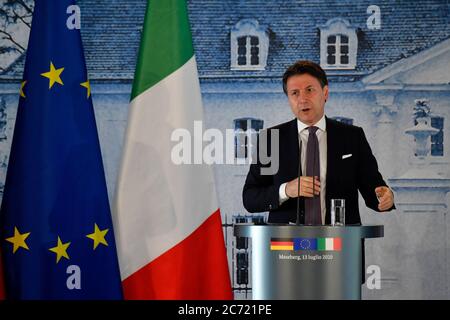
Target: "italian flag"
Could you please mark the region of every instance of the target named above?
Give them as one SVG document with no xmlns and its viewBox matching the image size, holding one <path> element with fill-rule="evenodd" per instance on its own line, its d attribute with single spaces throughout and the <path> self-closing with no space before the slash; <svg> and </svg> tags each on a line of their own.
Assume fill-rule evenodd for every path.
<svg viewBox="0 0 450 320">
<path fill-rule="evenodd" d="M 342 239 L 340 238 L 318 238 L 318 244 L 317 246 L 319 251 L 341 251 L 342 249 Z"/>
<path fill-rule="evenodd" d="M 212 168 L 206 165 L 175 165 L 171 159 L 171 153 L 175 142 L 171 141 L 171 136 L 175 129 L 184 128 L 193 133 L 194 121 L 203 121 L 201 95 L 185 0 L 152 0 L 148 3 L 133 86 L 125 141 L 114 206 L 114 223 L 125 299 L 232 299 L 232 294 L 228 266 Z"/>
</svg>

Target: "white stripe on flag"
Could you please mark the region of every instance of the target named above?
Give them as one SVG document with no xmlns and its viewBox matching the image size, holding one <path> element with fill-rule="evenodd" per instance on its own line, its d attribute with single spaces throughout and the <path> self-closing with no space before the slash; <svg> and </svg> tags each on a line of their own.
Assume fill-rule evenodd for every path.
<svg viewBox="0 0 450 320">
<path fill-rule="evenodd" d="M 328 250 L 333 250 L 334 248 L 334 239 L 332 238 L 326 238 L 325 243 L 325 248 L 328 252 Z"/>
</svg>

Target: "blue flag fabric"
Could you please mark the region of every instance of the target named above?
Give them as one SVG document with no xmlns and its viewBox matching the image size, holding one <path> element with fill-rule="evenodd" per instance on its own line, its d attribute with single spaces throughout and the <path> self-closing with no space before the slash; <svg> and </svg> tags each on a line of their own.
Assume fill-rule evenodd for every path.
<svg viewBox="0 0 450 320">
<path fill-rule="evenodd" d="M 70 0 L 36 0 L 35 5 L 23 79 L 20 91 L 20 97 L 0 216 L 0 234 L 4 263 L 7 298 L 16 299 L 121 299 L 122 291 L 111 217 L 97 131 L 84 58 L 79 27 L 79 8 Z"/>
<path fill-rule="evenodd" d="M 295 238 L 294 241 L 294 250 L 317 250 L 317 239 L 313 238 Z"/>
</svg>

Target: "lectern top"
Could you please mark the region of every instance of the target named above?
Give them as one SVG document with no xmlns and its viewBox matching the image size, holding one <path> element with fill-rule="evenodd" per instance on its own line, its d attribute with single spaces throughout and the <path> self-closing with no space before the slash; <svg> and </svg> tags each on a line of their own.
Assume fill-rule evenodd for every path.
<svg viewBox="0 0 450 320">
<path fill-rule="evenodd" d="M 251 238 L 262 234 L 269 234 L 273 237 L 279 237 L 294 236 L 300 234 L 303 236 L 312 237 L 345 237 L 376 238 L 384 236 L 384 225 L 357 225 L 335 226 L 331 226 L 327 225 L 319 226 L 290 225 L 284 224 L 251 224 L 243 223 L 234 225 L 234 235 L 238 237 L 249 237 Z"/>
</svg>

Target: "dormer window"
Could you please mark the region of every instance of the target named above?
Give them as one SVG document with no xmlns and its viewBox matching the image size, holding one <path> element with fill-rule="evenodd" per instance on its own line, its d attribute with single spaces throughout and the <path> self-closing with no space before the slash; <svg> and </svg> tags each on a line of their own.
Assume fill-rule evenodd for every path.
<svg viewBox="0 0 450 320">
<path fill-rule="evenodd" d="M 238 66 L 245 66 L 249 65 L 251 66 L 255 66 L 259 65 L 259 38 L 256 36 L 243 36 L 237 38 L 238 50 L 237 62 Z"/>
<path fill-rule="evenodd" d="M 348 41 L 348 36 L 339 34 L 335 35 L 332 35 L 327 38 L 327 65 L 349 65 L 349 59 L 348 52 L 349 54 Z"/>
<path fill-rule="evenodd" d="M 230 65 L 232 70 L 264 70 L 266 66 L 269 45 L 268 36 L 266 32 L 255 19 L 243 19 L 232 28 L 231 33 L 231 61 Z"/>
<path fill-rule="evenodd" d="M 347 20 L 340 18 L 335 18 L 330 20 L 324 25 L 319 27 L 320 29 L 320 45 L 321 66 L 325 69 L 355 69 L 356 65 L 357 49 L 358 45 L 356 32 L 356 28 L 352 27 Z"/>
</svg>

